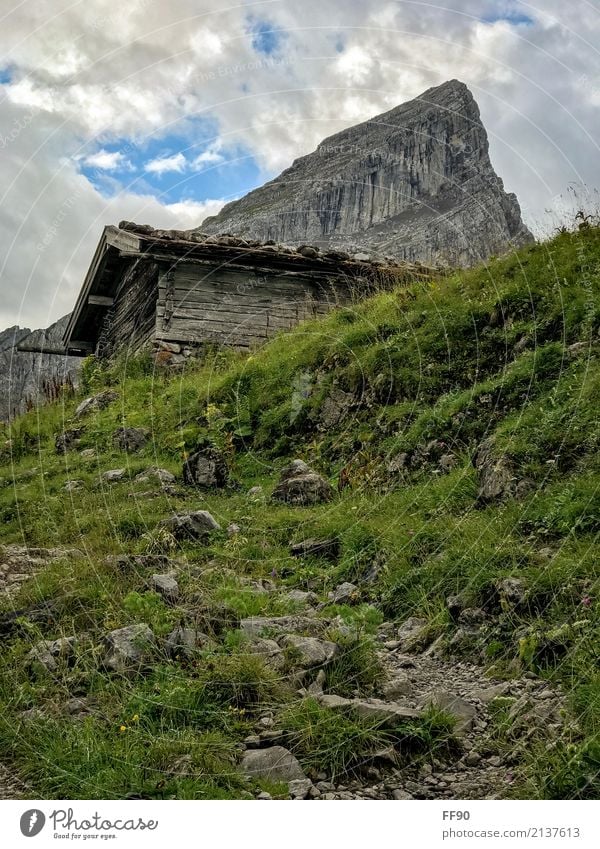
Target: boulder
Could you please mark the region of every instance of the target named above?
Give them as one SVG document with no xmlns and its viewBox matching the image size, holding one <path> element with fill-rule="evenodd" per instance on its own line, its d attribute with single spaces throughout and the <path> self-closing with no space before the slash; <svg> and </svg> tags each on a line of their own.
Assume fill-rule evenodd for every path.
<svg viewBox="0 0 600 849">
<path fill-rule="evenodd" d="M 66 430 L 57 436 L 55 442 L 55 450 L 57 454 L 64 454 L 79 447 L 81 442 L 81 438 L 85 432 L 85 428 L 81 427 Z"/>
<path fill-rule="evenodd" d="M 179 587 L 177 582 L 172 574 L 155 574 L 150 577 L 149 584 L 150 588 L 162 596 L 167 603 L 172 603 L 176 602 L 179 596 Z"/>
<path fill-rule="evenodd" d="M 106 408 L 120 397 L 118 392 L 110 390 L 106 390 L 96 395 L 85 399 L 77 408 L 74 415 L 78 418 L 94 410 L 100 410 Z"/>
<path fill-rule="evenodd" d="M 290 552 L 293 557 L 321 557 L 332 562 L 337 562 L 340 552 L 340 543 L 338 539 L 334 538 L 322 539 L 309 538 L 297 543 L 290 544 Z"/>
<path fill-rule="evenodd" d="M 269 748 L 247 750 L 243 756 L 241 765 L 244 772 L 252 778 L 269 780 L 275 782 L 305 781 L 306 777 L 296 757 L 286 749 L 280 746 L 273 746 Z"/>
<path fill-rule="evenodd" d="M 122 427 L 113 432 L 113 443 L 122 451 L 129 453 L 133 453 L 142 449 L 147 443 L 150 433 L 146 428 Z"/>
<path fill-rule="evenodd" d="M 282 471 L 279 482 L 272 494 L 272 499 L 294 505 L 310 505 L 328 501 L 333 498 L 334 491 L 329 482 L 309 467 L 301 460 L 295 460 Z"/>
<path fill-rule="evenodd" d="M 122 672 L 139 669 L 148 664 L 151 660 L 155 644 L 154 634 L 148 625 L 144 623 L 139 623 L 114 630 L 104 637 L 105 650 L 104 663 L 107 668 L 113 671 Z"/>
<path fill-rule="evenodd" d="M 185 484 L 202 489 L 224 488 L 229 482 L 229 472 L 224 454 L 214 446 L 208 446 L 197 451 L 190 455 L 184 464 L 183 471 L 183 477 Z"/>
<path fill-rule="evenodd" d="M 175 514 L 168 518 L 160 522 L 160 527 L 164 528 L 172 534 L 177 540 L 189 540 L 202 541 L 206 540 L 211 532 L 216 530 L 220 530 L 220 526 L 208 511 L 201 510 L 188 513 Z"/>
<path fill-rule="evenodd" d="M 304 668 L 310 668 L 316 666 L 322 666 L 330 662 L 338 652 L 338 647 L 335 643 L 313 637 L 302 636 L 294 634 L 290 634 L 280 640 L 280 645 L 292 649 L 299 665 Z"/>
</svg>

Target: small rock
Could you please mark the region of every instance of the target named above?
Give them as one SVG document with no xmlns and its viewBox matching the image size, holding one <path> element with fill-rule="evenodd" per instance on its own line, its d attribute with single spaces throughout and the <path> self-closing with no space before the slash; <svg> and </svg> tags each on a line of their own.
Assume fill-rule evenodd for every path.
<svg viewBox="0 0 600 849">
<path fill-rule="evenodd" d="M 263 488 L 260 486 L 252 486 L 248 491 L 247 496 L 252 500 L 258 500 L 262 499 L 264 495 Z"/>
<path fill-rule="evenodd" d="M 272 499 L 294 505 L 308 505 L 329 501 L 333 498 L 334 492 L 329 482 L 311 469 L 301 460 L 295 460 L 282 471 L 279 483 L 273 492 Z"/>
<path fill-rule="evenodd" d="M 368 700 L 354 699 L 352 703 L 352 707 L 359 716 L 369 719 L 374 719 L 383 724 L 393 724 L 406 719 L 412 719 L 422 717 L 422 711 L 410 708 L 405 705 L 395 702 L 390 702 L 373 699 Z"/>
<path fill-rule="evenodd" d="M 399 698 L 413 695 L 413 687 L 409 678 L 405 673 L 396 673 L 395 677 L 382 686 L 382 693 L 385 698 L 393 701 Z"/>
<path fill-rule="evenodd" d="M 160 522 L 160 527 L 165 527 L 177 540 L 205 540 L 213 530 L 220 530 L 220 526 L 208 511 L 203 510 L 188 513 L 176 514 Z"/>
<path fill-rule="evenodd" d="M 113 443 L 122 451 L 129 453 L 133 453 L 138 451 L 145 447 L 149 437 L 149 431 L 144 428 L 122 427 L 113 432 Z"/>
<path fill-rule="evenodd" d="M 260 639 L 253 640 L 249 646 L 249 651 L 254 654 L 258 654 L 262 657 L 266 664 L 276 669 L 281 669 L 285 664 L 285 657 L 283 651 L 275 640 L 258 638 Z"/>
<path fill-rule="evenodd" d="M 101 481 L 104 483 L 114 483 L 119 482 L 126 478 L 127 474 L 127 470 L 123 468 L 119 469 L 115 469 L 109 470 L 105 472 L 101 475 Z"/>
<path fill-rule="evenodd" d="M 183 478 L 185 484 L 202 489 L 208 489 L 223 488 L 229 484 L 229 472 L 225 456 L 220 450 L 213 446 L 208 446 L 197 451 L 190 455 L 183 466 Z"/>
<path fill-rule="evenodd" d="M 74 415 L 78 418 L 94 410 L 104 409 L 119 398 L 119 393 L 110 390 L 106 390 L 96 395 L 85 399 L 77 408 Z"/>
<path fill-rule="evenodd" d="M 227 528 L 227 534 L 229 538 L 237 536 L 241 531 L 241 529 L 239 525 L 235 523 L 231 523 Z"/>
<path fill-rule="evenodd" d="M 80 480 L 67 480 L 64 486 L 63 490 L 69 493 L 83 490 L 83 482 Z"/>
<path fill-rule="evenodd" d="M 466 608 L 460 612 L 458 619 L 459 624 L 470 626 L 481 625 L 488 619 L 486 612 L 480 608 Z"/>
<path fill-rule="evenodd" d="M 243 770 L 253 778 L 270 780 L 275 782 L 280 781 L 305 781 L 306 777 L 296 757 L 286 749 L 280 746 L 275 746 L 265 749 L 249 750 L 244 753 L 241 765 Z"/>
<path fill-rule="evenodd" d="M 332 642 L 318 639 L 314 637 L 306 637 L 292 634 L 285 637 L 280 641 L 281 645 L 293 649 L 300 665 L 305 668 L 324 665 L 330 662 L 338 652 L 338 645 Z"/>
<path fill-rule="evenodd" d="M 403 790 L 397 789 L 392 791 L 392 798 L 395 800 L 412 800 L 415 798 L 411 794 Z"/>
<path fill-rule="evenodd" d="M 468 766 L 476 766 L 481 760 L 481 755 L 475 751 L 470 751 L 464 758 L 464 763 Z"/>
<path fill-rule="evenodd" d="M 48 672 L 55 672 L 58 668 L 60 662 L 68 662 L 73 658 L 76 641 L 75 637 L 65 637 L 54 640 L 43 640 L 36 644 L 30 651 L 27 656 L 27 660 L 32 669 L 37 671 L 41 667 Z"/>
<path fill-rule="evenodd" d="M 398 474 L 407 469 L 409 462 L 409 454 L 406 452 L 401 452 L 394 456 L 389 462 L 387 466 L 387 470 L 389 474 Z"/>
<path fill-rule="evenodd" d="M 477 712 L 474 706 L 452 692 L 444 690 L 436 690 L 431 693 L 423 700 L 423 704 L 433 704 L 452 714 L 457 718 L 456 731 L 461 732 L 466 732 L 472 728 Z"/>
<path fill-rule="evenodd" d="M 137 475 L 134 480 L 138 483 L 150 483 L 154 479 L 158 481 L 163 486 L 169 486 L 175 484 L 176 480 L 175 476 L 170 472 L 168 470 L 157 467 L 150 467 Z"/>
<path fill-rule="evenodd" d="M 196 651 L 210 644 L 212 640 L 207 635 L 192 628 L 188 628 L 180 626 L 176 628 L 167 636 L 165 645 L 168 655 L 173 658 L 177 658 L 181 656 L 189 658 L 193 657 Z"/>
<path fill-rule="evenodd" d="M 288 592 L 285 596 L 287 600 L 293 603 L 303 605 L 313 605 L 318 602 L 318 598 L 315 593 L 296 589 Z"/>
<path fill-rule="evenodd" d="M 116 671 L 123 672 L 142 667 L 150 660 L 155 643 L 154 634 L 148 625 L 144 623 L 139 623 L 114 630 L 105 636 L 105 664 L 107 668 Z"/>
<path fill-rule="evenodd" d="M 162 596 L 167 601 L 171 603 L 175 602 L 179 596 L 179 586 L 172 574 L 155 574 L 151 576 L 149 583 L 150 587 Z"/>
<path fill-rule="evenodd" d="M 416 617 L 410 617 L 398 628 L 397 635 L 402 651 L 414 651 L 424 647 L 427 624 L 427 620 Z"/>
<path fill-rule="evenodd" d="M 55 440 L 55 449 L 57 454 L 64 454 L 71 450 L 76 449 L 79 445 L 85 429 L 82 426 L 81 428 L 71 429 L 63 431 Z"/>
<path fill-rule="evenodd" d="M 295 779 L 289 782 L 288 788 L 289 790 L 289 794 L 292 799 L 301 800 L 306 799 L 309 795 L 313 785 L 311 780 L 307 778 L 303 779 Z"/>
<path fill-rule="evenodd" d="M 283 635 L 298 632 L 304 632 L 317 637 L 327 629 L 328 625 L 327 621 L 308 616 L 294 615 L 275 617 L 250 617 L 240 621 L 240 630 L 249 639 L 255 639 L 260 637 L 264 631 Z"/>
<path fill-rule="evenodd" d="M 327 539 L 320 539 L 310 538 L 298 543 L 290 545 L 290 553 L 295 557 L 307 557 L 311 556 L 324 558 L 332 562 L 337 562 L 340 551 L 340 545 L 339 540 L 335 538 Z"/>
<path fill-rule="evenodd" d="M 85 449 L 80 452 L 80 457 L 84 459 L 90 459 L 95 458 L 96 454 L 96 453 L 95 449 L 91 448 L 89 449 Z"/>
<path fill-rule="evenodd" d="M 514 577 L 508 577 L 499 581 L 496 586 L 500 600 L 500 604 L 504 609 L 517 608 L 522 607 L 526 601 L 526 590 L 525 583 L 522 579 Z"/>
<path fill-rule="evenodd" d="M 328 600 L 334 604 L 342 604 L 353 599 L 353 597 L 358 591 L 358 587 L 350 582 L 345 582 L 341 584 L 328 594 Z"/>
<path fill-rule="evenodd" d="M 504 682 L 489 687 L 476 689 L 472 691 L 473 698 L 477 699 L 484 704 L 488 704 L 496 698 L 505 694 L 509 687 L 508 683 Z"/>
<path fill-rule="evenodd" d="M 484 504 L 514 494 L 517 482 L 512 464 L 508 457 L 502 455 L 497 457 L 495 439 L 490 437 L 480 444 L 474 455 L 473 462 L 479 474 L 479 483 L 478 500 Z"/>
</svg>

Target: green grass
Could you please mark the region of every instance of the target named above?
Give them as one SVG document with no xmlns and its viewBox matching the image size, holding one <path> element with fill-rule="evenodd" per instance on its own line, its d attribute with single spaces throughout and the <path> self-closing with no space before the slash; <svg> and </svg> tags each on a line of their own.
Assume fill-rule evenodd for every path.
<svg viewBox="0 0 600 849">
<path fill-rule="evenodd" d="M 589 797 L 597 788 L 600 687 L 597 671 L 600 630 L 599 562 L 600 229 L 585 227 L 477 268 L 433 281 L 406 285 L 287 332 L 248 356 L 215 348 L 177 375 L 155 367 L 150 357 L 124 358 L 110 365 L 87 359 L 78 398 L 67 397 L 0 428 L 0 544 L 80 548 L 86 557 L 52 563 L 23 585 L 15 599 L 1 601 L 0 613 L 47 601 L 56 605 L 55 621 L 45 626 L 23 619 L 4 641 L 0 667 L 0 740 L 40 796 L 121 798 L 129 793 L 160 797 L 242 796 L 246 791 L 237 771 L 237 747 L 265 711 L 284 716 L 300 756 L 317 769 L 352 770 L 381 743 L 381 731 L 345 715 L 326 718 L 316 703 L 294 703 L 285 682 L 246 651 L 237 630 L 241 618 L 294 612 L 282 595 L 286 588 L 311 589 L 323 604 L 322 615 L 341 618 L 352 634 L 327 674 L 327 689 L 343 694 L 376 692 L 380 674 L 370 639 L 381 622 L 424 616 L 432 636 L 454 634 L 444 598 L 460 592 L 472 607 L 488 604 L 496 580 L 517 575 L 527 584 L 527 602 L 520 610 L 498 610 L 481 640 L 466 655 L 506 676 L 532 669 L 565 690 L 578 732 L 555 751 L 527 752 L 520 766 L 523 792 L 549 798 Z M 215 643 L 192 662 L 160 660 L 151 676 L 123 679 L 99 673 L 96 661 L 102 635 L 110 629 L 145 620 L 159 636 L 191 618 Z M 206 439 L 225 451 L 238 487 L 224 492 L 139 495 L 152 487 L 132 480 L 148 466 L 161 466 L 180 476 L 185 457 Z M 482 506 L 477 500 L 477 475 L 471 460 L 477 444 L 491 434 L 532 488 L 523 499 Z M 293 508 L 268 500 L 280 469 L 298 455 L 336 483 L 341 474 L 348 483 L 329 504 Z M 147 587 L 151 570 L 117 568 L 110 554 L 162 552 L 188 559 L 180 577 L 181 600 L 169 606 Z M 176 544 L 156 528 L 173 510 L 208 509 L 224 528 L 237 522 L 242 532 L 230 539 L 223 529 L 206 544 Z M 85 632 L 75 663 L 55 678 L 32 678 L 23 661 L 34 641 Z M 81 448 L 94 448 L 95 457 L 54 453 L 55 436 L 75 424 L 74 411 L 82 397 L 108 387 L 118 390 L 119 400 L 85 418 Z M 387 472 L 388 461 L 400 451 L 416 456 L 431 439 L 443 440 L 457 463 L 447 475 L 426 462 L 394 477 Z M 291 558 L 288 544 L 312 536 L 340 539 L 340 562 Z M 334 385 L 355 395 L 355 405 L 336 426 L 322 425 L 321 404 Z M 121 425 L 148 427 L 153 437 L 139 454 L 127 456 L 115 450 L 111 434 Z M 82 722 L 66 718 L 61 706 L 74 695 L 97 700 L 102 712 Z M 327 594 L 343 580 L 359 585 L 357 597 L 339 608 L 327 603 Z M 258 594 L 247 584 L 269 578 L 281 584 L 282 594 Z M 184 774 L 169 772 L 189 742 L 194 768 Z M 100 472 L 125 466 L 127 481 L 101 486 Z M 24 721 L 21 713 L 34 707 L 45 710 L 46 720 Z M 265 498 L 248 499 L 247 488 L 262 485 Z M 65 493 L 66 480 L 81 480 L 81 491 Z M 582 341 L 585 349 L 575 357 L 568 347 Z M 438 745 L 425 734 L 423 752 Z M 141 719 L 131 730 L 126 720 L 136 713 Z M 529 344 L 515 354 L 514 345 L 525 337 Z"/>
</svg>

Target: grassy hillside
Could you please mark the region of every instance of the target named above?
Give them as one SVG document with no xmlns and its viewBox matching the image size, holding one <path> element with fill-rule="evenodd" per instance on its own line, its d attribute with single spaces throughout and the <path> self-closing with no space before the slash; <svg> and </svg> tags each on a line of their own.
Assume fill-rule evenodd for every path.
<svg viewBox="0 0 600 849">
<path fill-rule="evenodd" d="M 597 798 L 600 766 L 599 586 L 600 441 L 600 229 L 586 226 L 480 268 L 383 294 L 282 335 L 249 357 L 219 349 L 176 375 L 142 357 L 109 365 L 86 360 L 81 394 L 22 417 L 0 440 L 0 545 L 82 549 L 84 559 L 59 558 L 41 568 L 0 603 L 3 648 L 0 663 L 0 741 L 19 773 L 41 797 L 240 797 L 249 792 L 238 766 L 242 742 L 268 714 L 306 769 L 332 776 L 358 769 L 374 750 L 392 742 L 404 760 L 450 757 L 455 744 L 448 715 L 434 710 L 390 730 L 351 714 L 328 712 L 311 698 L 297 699 L 297 683 L 249 651 L 238 629 L 240 618 L 299 612 L 287 590 L 309 590 L 318 596 L 317 616 L 329 621 L 328 637 L 341 647 L 336 661 L 326 668 L 325 690 L 345 695 L 378 693 L 377 637 L 414 615 L 427 620 L 424 639 L 451 663 L 474 662 L 495 679 L 541 678 L 567 695 L 563 726 L 551 741 L 533 732 L 516 761 L 508 795 L 549 798 Z M 157 657 L 151 668 L 137 676 L 111 674 L 100 663 L 103 634 L 142 621 L 162 640 L 176 625 L 198 622 L 211 639 L 194 659 Z M 165 492 L 133 478 L 152 465 L 167 469 L 181 479 L 182 463 L 199 446 L 211 444 L 224 452 L 234 484 L 222 490 L 200 491 L 179 483 Z M 298 456 L 331 481 L 337 493 L 329 503 L 298 508 L 269 499 L 283 465 Z M 177 542 L 157 524 L 173 511 L 208 510 L 222 527 L 207 543 Z M 178 574 L 180 597 L 171 604 L 148 585 L 150 570 L 142 561 L 110 559 L 123 554 L 157 554 L 186 559 Z M 79 638 L 73 656 L 50 675 L 32 667 L 26 656 L 37 642 L 74 635 Z M 512 484 L 496 495 L 481 498 L 477 448 L 489 438 L 497 474 L 508 468 Z M 311 537 L 339 539 L 340 552 L 334 563 L 320 556 L 292 557 L 289 545 Z M 500 756 L 512 749 L 510 699 L 495 700 L 493 738 Z M 140 452 L 126 455 L 114 446 L 113 433 L 121 426 L 148 428 L 152 437 Z M 82 398 L 109 388 L 119 395 L 109 406 L 76 421 L 73 413 Z M 84 427 L 78 446 L 62 455 L 55 451 L 55 436 L 71 427 Z M 478 627 L 463 624 L 448 597 L 459 595 L 458 609 L 483 611 Z M 357 586 L 352 598 L 333 605 L 327 594 L 345 580 Z M 110 484 L 98 481 L 103 471 L 125 467 L 126 479 Z M 74 697 L 94 708 L 76 720 L 66 707 Z M 498 584 L 505 578 L 517 578 L 516 597 L 503 596 Z M 30 615 L 46 602 L 52 606 L 48 618 Z M 283 672 L 294 672 L 292 651 Z M 285 788 L 269 786 L 271 794 L 285 794 Z"/>
</svg>

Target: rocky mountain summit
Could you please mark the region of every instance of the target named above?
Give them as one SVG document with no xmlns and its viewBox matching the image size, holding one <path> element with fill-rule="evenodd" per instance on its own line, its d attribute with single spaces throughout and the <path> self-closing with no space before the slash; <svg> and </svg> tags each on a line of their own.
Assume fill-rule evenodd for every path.
<svg viewBox="0 0 600 849">
<path fill-rule="evenodd" d="M 208 234 L 229 233 L 250 238 L 295 244 L 305 241 L 315 245 L 348 248 L 377 255 L 389 255 L 401 260 L 467 266 L 534 240 L 523 221 L 516 195 L 504 191 L 503 182 L 496 174 L 490 160 L 488 138 L 475 100 L 465 84 L 453 79 L 396 108 L 325 139 L 313 153 L 300 158 L 274 180 L 225 206 L 218 215 L 205 220 L 200 229 Z"/>
<path fill-rule="evenodd" d="M 63 334 L 68 320 L 68 315 L 46 329 L 33 331 L 15 326 L 0 332 L 0 421 L 5 421 L 24 412 L 29 403 L 34 403 L 46 396 L 49 384 L 55 382 L 62 383 L 70 379 L 75 379 L 80 363 L 80 359 L 52 354 L 18 351 L 17 347 L 23 343 L 32 348 L 56 349 L 61 347 Z"/>
</svg>

